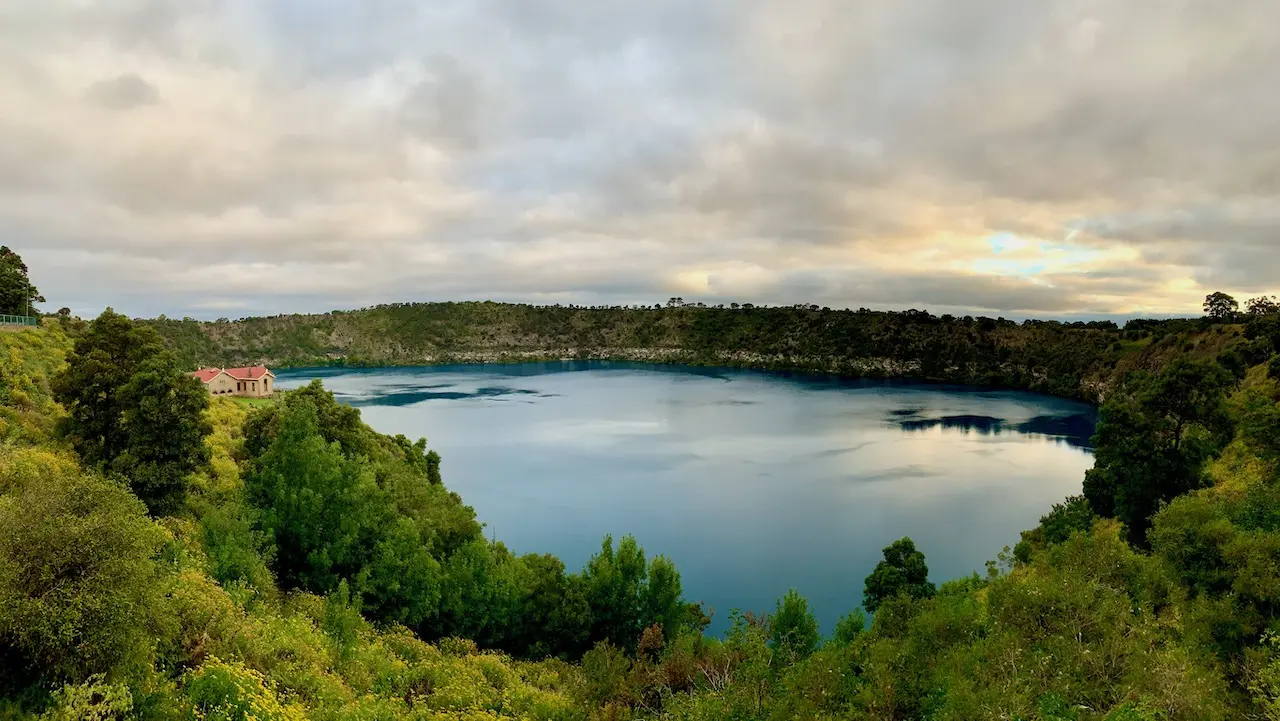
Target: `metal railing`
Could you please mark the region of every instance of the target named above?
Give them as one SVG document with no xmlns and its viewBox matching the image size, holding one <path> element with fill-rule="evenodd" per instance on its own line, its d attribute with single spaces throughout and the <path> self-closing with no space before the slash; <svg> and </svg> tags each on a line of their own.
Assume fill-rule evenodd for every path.
<svg viewBox="0 0 1280 721">
<path fill-rule="evenodd" d="M 33 327 L 40 327 L 40 319 L 37 317 L 26 316 L 6 315 L 0 314 L 0 325 L 13 325 Z"/>
</svg>

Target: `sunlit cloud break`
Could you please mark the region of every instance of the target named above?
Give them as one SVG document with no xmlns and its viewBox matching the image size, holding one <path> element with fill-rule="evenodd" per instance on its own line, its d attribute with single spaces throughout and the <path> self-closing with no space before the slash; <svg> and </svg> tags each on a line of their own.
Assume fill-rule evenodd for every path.
<svg viewBox="0 0 1280 721">
<path fill-rule="evenodd" d="M 595 304 L 654 303 L 676 294 L 692 300 L 933 309 L 1050 316 L 1194 313 L 1210 290 L 1249 296 L 1280 291 L 1280 35 L 1280 4 L 1269 0 L 1155 2 L 1151 0 L 889 0 L 580 2 L 283 0 L 10 0 L 0 5 L 0 235 L 26 259 L 49 303 L 90 314 L 109 304 L 130 313 L 202 316 L 325 310 L 399 301 L 482 299 Z"/>
</svg>

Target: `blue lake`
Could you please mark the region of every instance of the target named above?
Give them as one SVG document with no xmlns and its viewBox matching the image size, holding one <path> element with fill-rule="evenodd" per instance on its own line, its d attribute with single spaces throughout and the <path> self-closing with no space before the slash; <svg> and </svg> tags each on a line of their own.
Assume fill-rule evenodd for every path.
<svg viewBox="0 0 1280 721">
<path fill-rule="evenodd" d="M 343 402 L 361 408 L 365 421 L 383 433 L 422 437 L 443 456 L 444 482 L 474 507 L 488 534 L 518 553 L 550 551 L 576 570 L 598 549 L 604 534 L 634 534 L 650 555 L 665 554 L 681 569 L 687 599 L 703 601 L 715 610 L 712 631 L 724 630 L 730 609 L 766 611 L 791 587 L 807 596 L 825 631 L 860 603 L 863 582 L 891 541 L 909 535 L 926 555 L 934 582 L 971 574 L 1020 537 L 1052 504 L 1080 491 L 1084 472 L 1093 462 L 1087 443 L 1096 419 L 1088 405 L 1031 394 L 934 385 L 835 380 L 818 376 L 605 362 L 566 362 L 417 368 L 292 370 L 279 372 L 278 387 L 291 389 L 318 376 Z"/>
</svg>

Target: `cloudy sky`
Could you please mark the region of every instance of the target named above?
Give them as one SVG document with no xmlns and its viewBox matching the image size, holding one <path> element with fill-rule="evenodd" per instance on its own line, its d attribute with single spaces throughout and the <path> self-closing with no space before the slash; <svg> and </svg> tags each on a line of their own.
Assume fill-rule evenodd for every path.
<svg viewBox="0 0 1280 721">
<path fill-rule="evenodd" d="M 1053 317 L 1190 313 L 1211 289 L 1247 296 L 1280 291 L 1280 3 L 1274 0 L 101 0 L 5 0 L 0 3 L 0 240 L 22 252 L 51 307 L 207 318 L 362 306 L 381 302 L 486 298 L 552 303 L 654 303 L 668 298 L 976 311 Z"/>
</svg>

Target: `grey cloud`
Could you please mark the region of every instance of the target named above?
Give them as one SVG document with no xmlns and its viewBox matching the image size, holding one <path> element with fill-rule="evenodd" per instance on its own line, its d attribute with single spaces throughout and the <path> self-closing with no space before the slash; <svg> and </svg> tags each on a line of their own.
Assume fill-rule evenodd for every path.
<svg viewBox="0 0 1280 721">
<path fill-rule="evenodd" d="M 785 274 L 771 293 L 776 302 L 785 302 L 785 298 L 810 298 L 814 303 L 836 307 L 865 306 L 909 308 L 968 308 L 980 311 L 1017 311 L 1055 315 L 1076 311 L 1097 311 L 1083 306 L 1071 288 L 1050 286 L 1016 279 L 980 277 L 941 273 L 908 272 L 889 276 L 873 273 L 809 272 Z"/>
<path fill-rule="evenodd" d="M 1135 212 L 1096 218 L 1074 224 L 1081 230 L 1107 241 L 1121 241 L 1138 246 L 1149 262 L 1190 268 L 1196 280 L 1209 287 L 1226 287 L 1249 292 L 1264 292 L 1275 287 L 1277 272 L 1280 268 L 1280 198 L 1266 201 L 1220 202 L 1215 204 L 1190 206 L 1170 210 Z"/>
<path fill-rule="evenodd" d="M 178 290 L 165 284 L 218 247 L 253 248 L 215 271 L 257 311 L 411 299 L 428 287 L 436 297 L 571 298 L 575 302 L 652 302 L 671 295 L 780 303 L 809 301 L 831 306 L 896 304 L 1066 315 L 1136 306 L 1194 309 L 1194 293 L 1168 290 L 1183 279 L 1232 291 L 1276 291 L 1280 187 L 1280 6 L 1269 0 L 1046 0 L 870 0 L 717 0 L 685 2 L 467 0 L 303 3 L 137 0 L 76 6 L 14 0 L 0 15 L 0 227 L 21 248 L 79 264 L 40 284 L 94 304 L 146 287 L 152 308 L 228 305 L 227 293 L 197 280 Z M 983 237 L 1012 232 L 1054 248 L 987 271 Z M 96 102 L 81 119 L 64 98 L 83 96 Z"/>
<path fill-rule="evenodd" d="M 238 277 L 239 269 L 202 265 L 198 274 L 186 264 L 118 256 L 93 258 L 60 254 L 34 252 L 32 260 L 63 264 L 57 274 L 46 271 L 35 278 L 46 295 L 53 293 L 78 311 L 92 312 L 99 293 L 106 292 L 118 310 L 145 315 L 191 315 L 204 318 L 280 312 L 322 312 L 334 308 L 359 307 L 383 302 L 492 299 L 525 302 L 600 304 L 655 303 L 675 295 L 693 298 L 667 282 L 660 267 L 560 267 L 543 269 L 535 275 L 523 274 L 494 257 L 453 258 L 448 267 L 408 265 L 348 270 L 348 278 L 333 277 L 334 282 L 291 283 L 290 277 L 308 272 L 301 266 L 279 266 L 268 275 L 280 287 L 274 288 Z M 914 273 L 890 276 L 875 273 L 785 272 L 760 291 L 747 295 L 713 292 L 700 297 L 710 304 L 747 301 L 763 304 L 789 304 L 798 299 L 832 307 L 927 308 L 935 311 L 1058 316 L 1106 312 L 1082 302 L 1070 287 L 1047 287 L 1021 281 Z M 390 298 L 384 293 L 387 286 L 398 290 Z"/>
<path fill-rule="evenodd" d="M 155 86 L 135 74 L 125 74 L 112 79 L 99 81 L 90 86 L 87 91 L 90 98 L 105 107 L 117 110 L 127 110 L 137 107 L 155 104 L 160 100 L 159 91 Z"/>
<path fill-rule="evenodd" d="M 423 64 L 423 77 L 414 86 L 403 103 L 401 112 L 410 134 L 451 146 L 467 149 L 475 146 L 479 138 L 483 98 L 476 78 L 469 75 L 454 57 L 439 56 Z"/>
</svg>

